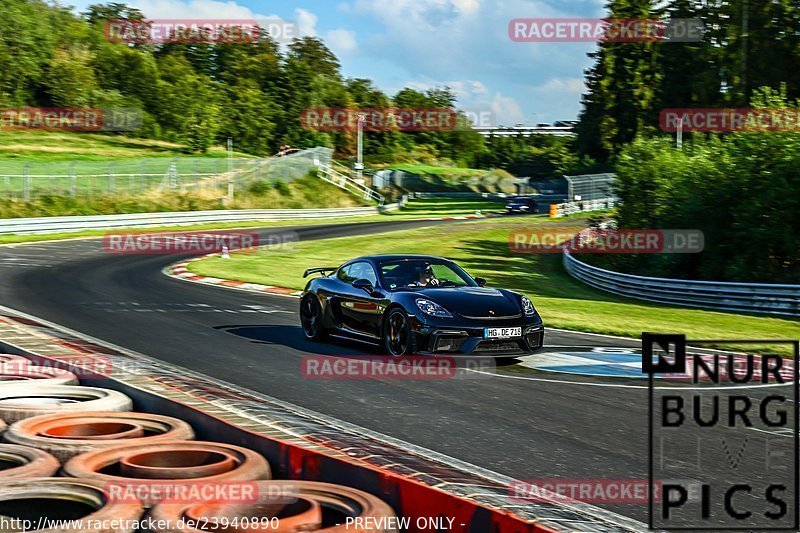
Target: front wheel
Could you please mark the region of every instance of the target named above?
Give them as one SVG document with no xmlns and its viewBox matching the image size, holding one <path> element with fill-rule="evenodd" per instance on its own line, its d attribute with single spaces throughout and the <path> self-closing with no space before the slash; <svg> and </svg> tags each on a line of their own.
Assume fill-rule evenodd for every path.
<svg viewBox="0 0 800 533">
<path fill-rule="evenodd" d="M 309 294 L 301 300 L 300 312 L 301 324 L 304 334 L 307 339 L 315 342 L 324 340 L 325 336 L 325 332 L 322 322 L 322 308 L 315 294 Z"/>
<path fill-rule="evenodd" d="M 410 320 L 404 310 L 397 308 L 390 311 L 386 319 L 383 330 L 383 346 L 386 353 L 392 356 L 397 357 L 414 354 L 414 349 L 413 334 Z"/>
</svg>

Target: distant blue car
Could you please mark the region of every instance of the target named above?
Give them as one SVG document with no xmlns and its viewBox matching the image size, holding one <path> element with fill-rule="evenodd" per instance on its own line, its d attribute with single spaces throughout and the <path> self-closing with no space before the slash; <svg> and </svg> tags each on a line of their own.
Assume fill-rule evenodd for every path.
<svg viewBox="0 0 800 533">
<path fill-rule="evenodd" d="M 537 203 L 533 198 L 522 196 L 512 198 L 508 199 L 505 207 L 508 214 L 526 214 L 537 213 Z"/>
</svg>

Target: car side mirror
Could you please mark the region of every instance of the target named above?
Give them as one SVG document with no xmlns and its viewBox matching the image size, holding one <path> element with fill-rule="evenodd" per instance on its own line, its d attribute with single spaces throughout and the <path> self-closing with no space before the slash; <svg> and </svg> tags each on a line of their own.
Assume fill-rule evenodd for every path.
<svg viewBox="0 0 800 533">
<path fill-rule="evenodd" d="M 361 289 L 365 291 L 369 294 L 374 293 L 374 287 L 371 281 L 364 278 L 353 281 L 352 286 L 356 288 Z"/>
<path fill-rule="evenodd" d="M 480 277 L 473 278 L 478 285 L 478 286 L 482 287 L 486 286 L 487 282 L 487 280 L 481 277 Z"/>
</svg>

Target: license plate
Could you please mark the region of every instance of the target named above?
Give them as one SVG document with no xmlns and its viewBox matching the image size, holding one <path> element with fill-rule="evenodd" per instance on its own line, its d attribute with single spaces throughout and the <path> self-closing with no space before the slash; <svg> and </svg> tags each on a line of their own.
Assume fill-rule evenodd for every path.
<svg viewBox="0 0 800 533">
<path fill-rule="evenodd" d="M 506 328 L 484 328 L 484 338 L 489 339 L 503 338 L 520 337 L 522 334 L 522 327 L 510 327 Z"/>
</svg>

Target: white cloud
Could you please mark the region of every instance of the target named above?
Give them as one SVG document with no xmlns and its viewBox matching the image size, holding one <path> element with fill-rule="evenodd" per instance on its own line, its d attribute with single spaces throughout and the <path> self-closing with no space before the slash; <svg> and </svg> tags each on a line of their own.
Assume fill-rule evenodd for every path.
<svg viewBox="0 0 800 533">
<path fill-rule="evenodd" d="M 519 43 L 511 41 L 508 32 L 509 22 L 514 18 L 597 16 L 603 13 L 602 0 L 563 2 L 547 0 L 352 0 L 351 13 L 376 20 L 374 32 L 359 32 L 362 54 L 377 62 L 387 63 L 406 75 L 394 76 L 390 83 L 395 86 L 403 81 L 409 80 L 421 88 L 433 85 L 448 85 L 457 93 L 460 106 L 469 108 L 494 107 L 504 122 L 531 122 L 534 110 L 537 122 L 574 118 L 580 107 L 581 88 L 577 81 L 592 62 L 585 54 L 595 46 L 590 43 Z M 458 82 L 432 83 L 431 80 L 465 80 Z M 527 111 L 527 120 L 521 110 Z"/>
<path fill-rule="evenodd" d="M 490 108 L 492 112 L 494 119 L 497 124 L 510 125 L 521 123 L 526 123 L 525 114 L 516 99 L 512 97 L 506 96 L 498 92 L 494 96 L 490 103 Z"/>
<path fill-rule="evenodd" d="M 342 56 L 347 55 L 358 48 L 355 32 L 343 29 L 334 29 L 325 33 L 325 41 L 329 48 L 338 56 Z"/>
<path fill-rule="evenodd" d="M 318 18 L 314 13 L 302 8 L 297 8 L 295 11 L 296 21 L 299 27 L 299 31 L 301 36 L 315 37 L 317 34 L 316 26 Z"/>
</svg>

